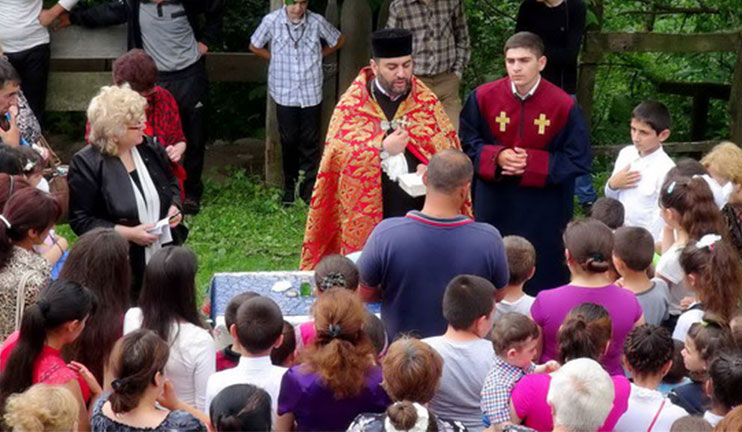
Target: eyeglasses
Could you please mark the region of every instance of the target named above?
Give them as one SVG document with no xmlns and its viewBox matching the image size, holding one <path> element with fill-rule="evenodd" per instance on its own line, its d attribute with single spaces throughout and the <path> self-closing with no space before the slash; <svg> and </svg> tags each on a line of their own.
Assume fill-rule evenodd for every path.
<svg viewBox="0 0 742 432">
<path fill-rule="evenodd" d="M 140 123 L 140 124 L 133 126 L 129 126 L 128 125 L 127 130 L 141 130 L 139 131 L 146 129 L 146 125 L 144 123 Z"/>
</svg>

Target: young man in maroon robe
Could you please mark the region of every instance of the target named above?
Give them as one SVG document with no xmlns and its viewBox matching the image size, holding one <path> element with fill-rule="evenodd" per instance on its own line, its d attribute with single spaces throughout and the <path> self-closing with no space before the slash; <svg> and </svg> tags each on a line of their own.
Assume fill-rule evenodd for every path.
<svg viewBox="0 0 742 432">
<path fill-rule="evenodd" d="M 590 172 L 592 159 L 588 136 L 581 112 L 575 101 L 566 93 L 539 75 L 547 63 L 542 40 L 534 33 L 520 32 L 509 38 L 504 47 L 508 77 L 479 86 L 468 97 L 461 114 L 459 132 L 463 148 L 473 160 L 476 178 L 473 193 L 476 220 L 491 223 L 504 235 L 520 235 L 532 242 L 537 250 L 536 275 L 526 286 L 527 293 L 534 295 L 541 290 L 556 287 L 569 281 L 564 259 L 563 231 L 573 214 L 573 201 L 574 179 L 578 176 Z"/>
</svg>

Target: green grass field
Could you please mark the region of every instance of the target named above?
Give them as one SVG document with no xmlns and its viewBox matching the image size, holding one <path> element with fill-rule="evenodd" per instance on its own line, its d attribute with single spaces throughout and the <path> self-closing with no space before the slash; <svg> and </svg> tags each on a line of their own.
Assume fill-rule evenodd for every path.
<svg viewBox="0 0 742 432">
<path fill-rule="evenodd" d="M 229 174 L 221 183 L 206 176 L 204 199 L 201 211 L 197 216 L 186 216 L 186 223 L 190 229 L 187 246 L 196 252 L 199 258 L 199 272 L 197 278 L 200 296 L 205 292 L 214 273 L 230 271 L 297 270 L 306 219 L 307 206 L 301 202 L 285 208 L 281 203 L 281 190 L 264 187 L 259 178 L 246 176 L 244 171 L 226 169 Z M 594 176 L 594 182 L 599 194 L 609 173 L 601 172 Z M 57 231 L 73 243 L 75 237 L 68 225 L 59 225 Z M 576 204 L 575 215 L 580 217 L 581 209 Z"/>
<path fill-rule="evenodd" d="M 201 212 L 196 216 L 186 216 L 186 223 L 191 230 L 186 245 L 195 251 L 199 258 L 198 286 L 201 296 L 205 292 L 214 273 L 228 271 L 287 270 L 297 270 L 306 217 L 306 204 L 300 203 L 285 208 L 280 202 L 281 191 L 263 186 L 257 178 L 248 178 L 243 171 L 229 170 L 230 174 L 224 182 L 218 182 L 207 178 Z M 56 231 L 73 242 L 75 238 L 68 225 L 59 225 Z"/>
</svg>

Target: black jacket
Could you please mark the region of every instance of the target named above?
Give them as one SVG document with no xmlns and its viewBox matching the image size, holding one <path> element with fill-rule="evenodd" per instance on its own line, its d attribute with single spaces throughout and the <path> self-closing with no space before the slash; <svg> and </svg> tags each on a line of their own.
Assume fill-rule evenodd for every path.
<svg viewBox="0 0 742 432">
<path fill-rule="evenodd" d="M 70 12 L 70 20 L 72 24 L 91 28 L 102 27 L 127 23 L 128 35 L 128 49 L 143 48 L 139 18 L 139 7 L 142 0 L 116 0 L 111 2 L 87 9 L 75 8 Z M 218 43 L 221 37 L 223 18 L 223 7 L 222 0 L 181 0 L 190 24 L 193 29 L 196 40 L 211 47 Z M 203 14 L 205 18 L 203 26 L 199 25 L 198 18 Z"/>
<path fill-rule="evenodd" d="M 135 197 L 130 178 L 125 167 L 118 157 L 105 155 L 92 145 L 88 145 L 73 155 L 68 174 L 69 194 L 69 223 L 73 231 L 79 236 L 95 228 L 112 228 L 116 225 L 135 226 L 140 224 Z M 156 188 L 160 199 L 160 219 L 166 216 L 171 205 L 181 208 L 180 193 L 178 181 L 171 171 L 168 158 L 162 146 L 153 141 L 150 137 L 145 137 L 145 142 L 141 143 L 137 148 Z M 132 284 L 131 293 L 133 303 L 137 300 L 145 268 L 145 252 L 143 247 L 130 242 L 129 258 L 132 271 Z"/>
<path fill-rule="evenodd" d="M 81 235 L 95 228 L 102 227 L 112 228 L 116 224 L 131 226 L 140 225 L 134 192 L 126 169 L 118 157 L 105 155 L 92 145 L 87 145 L 73 156 L 70 165 L 68 176 L 70 195 L 70 206 L 69 223 L 72 229 L 77 235 Z M 181 208 L 179 184 L 169 167 L 166 153 L 163 148 L 149 137 L 145 137 L 145 142 L 137 147 L 158 192 L 160 200 L 160 218 L 165 217 L 171 204 Z"/>
</svg>

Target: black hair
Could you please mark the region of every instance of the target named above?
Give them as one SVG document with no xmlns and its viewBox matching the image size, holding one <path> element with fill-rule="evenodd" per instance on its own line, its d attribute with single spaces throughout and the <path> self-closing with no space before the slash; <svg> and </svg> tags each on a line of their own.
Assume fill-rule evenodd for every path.
<svg viewBox="0 0 742 432">
<path fill-rule="evenodd" d="M 278 366 L 283 366 L 286 361 L 296 349 L 296 336 L 294 326 L 289 322 L 284 319 L 282 332 L 283 338 L 281 345 L 272 349 L 270 356 L 272 364 Z"/>
<path fill-rule="evenodd" d="M 731 410 L 734 407 L 742 404 L 742 368 L 742 353 L 738 350 L 721 350 L 712 361 L 709 367 L 709 376 L 712 382 L 713 390 L 713 400 L 727 410 Z"/>
<path fill-rule="evenodd" d="M 668 330 L 661 326 L 645 324 L 632 329 L 624 341 L 623 350 L 627 362 L 632 369 L 635 375 L 646 376 L 658 374 L 667 363 L 672 360 L 674 351 L 674 344 L 671 336 Z"/>
<path fill-rule="evenodd" d="M 684 343 L 678 340 L 673 340 L 673 350 L 672 365 L 669 371 L 663 378 L 662 382 L 672 384 L 676 384 L 682 381 L 689 373 L 689 372 L 685 366 L 682 352 L 684 348 Z"/>
<path fill-rule="evenodd" d="M 664 104 L 658 101 L 652 100 L 646 100 L 637 106 L 632 113 L 632 118 L 648 124 L 658 135 L 665 130 L 670 130 L 671 126 L 671 119 L 670 112 Z"/>
<path fill-rule="evenodd" d="M 197 259 L 195 254 L 187 248 L 178 246 L 169 246 L 161 249 L 153 254 L 145 270 L 142 289 L 138 303 L 143 315 L 142 328 L 152 329 L 165 341 L 171 341 L 171 328 L 174 323 L 185 322 L 204 328 L 196 303 L 195 280 L 197 269 Z"/>
<path fill-rule="evenodd" d="M 563 321 L 558 331 L 558 345 L 559 361 L 563 364 L 568 361 L 578 358 L 587 357 L 597 361 L 601 359 L 612 336 L 612 322 L 610 314 L 603 306 L 593 303 L 583 303 L 572 308 Z"/>
<path fill-rule="evenodd" d="M 321 260 L 315 269 L 314 275 L 316 288 L 319 292 L 323 292 L 334 287 L 344 288 L 353 291 L 357 290 L 359 283 L 359 272 L 358 268 L 354 262 L 345 256 L 336 254 L 332 254 L 325 257 Z"/>
<path fill-rule="evenodd" d="M 217 432 L 246 431 L 250 432 L 255 431 L 267 432 L 271 431 L 272 423 L 271 397 L 266 391 L 252 384 L 236 384 L 227 387 L 218 393 L 210 405 L 209 412 L 212 424 Z"/>
<path fill-rule="evenodd" d="M 600 197 L 591 207 L 589 216 L 602 222 L 607 225 L 610 229 L 615 230 L 624 225 L 625 215 L 625 209 L 622 203 L 615 199 L 607 197 Z"/>
<path fill-rule="evenodd" d="M 0 406 L 4 406 L 5 401 L 12 393 L 21 393 L 33 384 L 33 374 L 35 362 L 43 349 L 47 335 L 47 331 L 52 330 L 68 322 L 85 319 L 95 308 L 95 298 L 87 288 L 73 281 L 58 279 L 42 289 L 36 303 L 25 308 L 17 343 L 11 351 L 3 371 L 0 375 Z"/>
<path fill-rule="evenodd" d="M 237 338 L 241 346 L 251 354 L 258 354 L 267 350 L 278 340 L 283 331 L 283 316 L 279 307 L 270 297 L 258 296 L 245 301 L 238 309 L 236 317 Z"/>
<path fill-rule="evenodd" d="M 246 301 L 252 298 L 259 296 L 259 294 L 251 291 L 247 291 L 236 295 L 230 300 L 225 309 L 224 316 L 225 324 L 228 331 L 230 331 L 232 324 L 235 324 L 237 311 L 242 304 Z"/>
<path fill-rule="evenodd" d="M 130 304 L 131 268 L 129 264 L 129 242 L 112 228 L 96 228 L 82 235 L 72 247 L 60 273 L 60 278 L 71 280 L 86 285 L 96 296 L 99 302 L 95 311 L 89 315 L 84 331 L 73 343 L 67 345 L 61 353 L 66 361 L 74 360 L 87 366 L 99 382 L 103 382 L 105 365 L 107 365 L 113 348 L 123 331 L 123 322 L 112 321 L 111 317 L 123 316 Z"/>
<path fill-rule="evenodd" d="M 369 337 L 374 347 L 377 358 L 383 353 L 388 343 L 388 336 L 383 321 L 374 314 L 367 310 L 367 320 L 363 326 L 363 330 Z"/>
<path fill-rule="evenodd" d="M 130 411 L 136 407 L 149 386 L 156 384 L 155 378 L 157 373 L 163 373 L 169 357 L 169 346 L 152 330 L 140 328 L 127 334 L 119 340 L 114 348 L 113 374 L 115 378 L 111 384 L 113 390 L 109 398 L 111 409 L 116 414 Z"/>
<path fill-rule="evenodd" d="M 478 318 L 489 315 L 493 311 L 495 300 L 495 288 L 491 282 L 481 277 L 472 275 L 459 275 L 452 279 L 446 288 L 443 299 L 443 316 L 454 329 L 461 330 L 468 329 Z"/>
<path fill-rule="evenodd" d="M 12 175 L 23 175 L 23 168 L 21 162 L 20 156 L 16 148 L 7 144 L 0 144 L 0 173 L 4 173 Z"/>
</svg>

